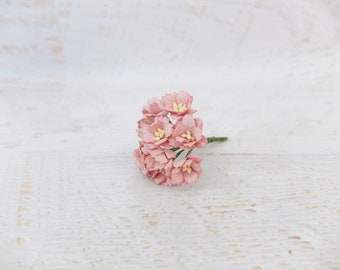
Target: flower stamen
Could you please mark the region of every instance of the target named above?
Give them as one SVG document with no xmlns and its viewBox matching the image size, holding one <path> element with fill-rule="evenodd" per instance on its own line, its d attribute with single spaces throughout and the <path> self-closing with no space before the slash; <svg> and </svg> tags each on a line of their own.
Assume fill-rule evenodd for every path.
<svg viewBox="0 0 340 270">
<path fill-rule="evenodd" d="M 164 138 L 165 136 L 165 130 L 161 129 L 162 128 L 157 128 L 157 129 L 154 133 L 155 137 L 154 138 L 155 141 L 158 141 Z"/>
<path fill-rule="evenodd" d="M 189 174 L 191 174 L 192 170 L 191 166 L 189 165 L 185 166 L 182 168 L 182 170 L 183 173 L 186 172 Z"/>
<path fill-rule="evenodd" d="M 184 111 L 186 108 L 186 104 L 181 103 L 177 104 L 175 101 L 173 104 L 173 109 L 176 113 L 180 113 Z"/>
<path fill-rule="evenodd" d="M 181 134 L 181 137 L 187 139 L 190 143 L 190 141 L 194 141 L 195 139 L 192 135 L 191 131 L 187 130 L 186 131 L 185 133 Z"/>
</svg>

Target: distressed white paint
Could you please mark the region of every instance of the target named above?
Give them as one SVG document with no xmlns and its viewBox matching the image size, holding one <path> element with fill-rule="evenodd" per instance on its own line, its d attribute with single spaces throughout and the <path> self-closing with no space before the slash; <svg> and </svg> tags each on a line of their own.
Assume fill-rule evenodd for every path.
<svg viewBox="0 0 340 270">
<path fill-rule="evenodd" d="M 340 45 L 340 6 L 338 1 L 130 1 L 2 0 L 0 7 L 0 269 L 298 269 L 340 269 L 340 102 Z M 206 135 L 228 135 L 231 139 L 227 143 L 211 145 L 202 151 L 204 174 L 196 185 L 172 188 L 157 186 L 141 176 L 135 167 L 131 153 L 137 145 L 136 122 L 140 116 L 140 110 L 148 98 L 184 88 L 195 96 L 194 105 L 204 122 Z"/>
</svg>

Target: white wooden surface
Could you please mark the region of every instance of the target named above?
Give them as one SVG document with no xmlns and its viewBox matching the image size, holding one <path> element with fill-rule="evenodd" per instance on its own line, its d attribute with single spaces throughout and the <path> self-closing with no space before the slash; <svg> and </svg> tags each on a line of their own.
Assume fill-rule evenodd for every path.
<svg viewBox="0 0 340 270">
<path fill-rule="evenodd" d="M 253 269 L 340 269 L 340 5 L 339 1 L 265 1 L 174 1 L 0 0 L 0 269 Z M 184 187 L 170 187 L 157 186 L 141 176 L 135 166 L 132 151 L 137 147 L 136 122 L 140 117 L 140 110 L 148 98 L 184 88 L 195 96 L 194 106 L 205 122 L 205 135 L 228 135 L 229 142 L 209 146 L 201 151 L 204 173 L 197 184 Z"/>
</svg>

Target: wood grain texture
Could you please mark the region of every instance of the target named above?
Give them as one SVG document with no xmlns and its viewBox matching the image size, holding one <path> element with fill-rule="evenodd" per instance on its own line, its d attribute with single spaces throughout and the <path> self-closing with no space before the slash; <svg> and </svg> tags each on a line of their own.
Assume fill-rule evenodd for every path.
<svg viewBox="0 0 340 270">
<path fill-rule="evenodd" d="M 28 1 L 0 0 L 0 270 L 81 269 L 340 269 L 340 89 L 340 6 L 338 1 L 229 1 L 148 1 L 36 0 Z M 183 88 L 194 95 L 194 107 L 204 122 L 204 135 L 229 136 L 229 141 L 196 151 L 203 157 L 203 175 L 196 184 L 183 187 L 159 187 L 140 174 L 135 166 L 132 151 L 137 147 L 136 122 L 141 116 L 140 110 L 148 98 Z"/>
</svg>

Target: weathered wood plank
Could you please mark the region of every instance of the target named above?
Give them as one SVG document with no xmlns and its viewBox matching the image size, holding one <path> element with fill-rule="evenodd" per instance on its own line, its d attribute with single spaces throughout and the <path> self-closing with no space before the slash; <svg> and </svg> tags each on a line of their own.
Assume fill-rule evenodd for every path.
<svg viewBox="0 0 340 270">
<path fill-rule="evenodd" d="M 18 270 L 65 269 L 340 269 L 340 140 L 339 3 L 335 1 L 228 1 L 161 1 L 23 0 L 0 0 L 0 269 Z M 154 185 L 150 180 L 143 178 L 134 165 L 132 151 L 137 146 L 136 125 L 142 107 L 148 98 L 185 88 L 194 95 L 194 105 L 204 122 L 205 135 L 226 135 L 230 138 L 226 143 L 211 145 L 202 151 L 204 174 L 196 185 L 170 188 Z"/>
<path fill-rule="evenodd" d="M 1 204 L 1 254 L 12 254 L 1 259 L 1 265 L 5 270 L 14 266 L 18 269 L 42 269 L 58 267 L 69 269 L 82 267 L 106 269 L 113 267 L 172 269 L 180 267 L 197 268 L 221 267 L 232 268 L 274 268 L 278 269 L 305 268 L 336 269 L 340 262 L 338 257 L 340 240 L 339 173 L 340 155 L 208 155 L 204 154 L 204 175 L 196 185 L 171 188 L 154 185 L 150 180 L 142 178 L 137 170 L 131 165 L 132 159 L 130 155 L 112 156 L 87 156 L 81 157 L 66 155 L 32 155 L 0 159 L 7 164 L 1 172 L 2 199 Z"/>
</svg>

